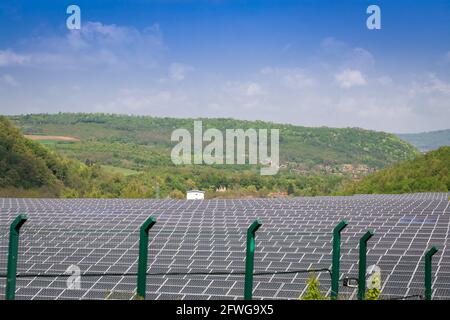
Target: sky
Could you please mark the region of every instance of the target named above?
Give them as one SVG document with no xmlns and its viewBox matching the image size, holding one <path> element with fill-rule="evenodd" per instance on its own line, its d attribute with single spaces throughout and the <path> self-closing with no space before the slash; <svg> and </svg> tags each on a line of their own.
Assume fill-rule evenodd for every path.
<svg viewBox="0 0 450 320">
<path fill-rule="evenodd" d="M 0 114 L 74 112 L 97 112 L 179 117 L 227 117 L 251 120 L 262 120 L 308 126 L 353 127 L 400 133 L 450 129 L 450 0 L 416 1 L 411 0 L 381 1 L 348 0 L 338 1 L 284 1 L 170 0 L 160 1 L 128 0 L 16 1 L 4 0 L 0 3 Z M 73 31 L 67 28 L 67 6 L 77 4 L 81 11 L 81 28 Z M 381 29 L 369 30 L 365 22 L 370 15 L 366 11 L 369 5 L 378 5 L 381 12 Z"/>
</svg>

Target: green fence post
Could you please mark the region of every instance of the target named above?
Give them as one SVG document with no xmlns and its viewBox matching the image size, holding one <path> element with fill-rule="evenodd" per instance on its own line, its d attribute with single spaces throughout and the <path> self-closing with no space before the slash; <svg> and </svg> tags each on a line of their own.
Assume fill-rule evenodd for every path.
<svg viewBox="0 0 450 320">
<path fill-rule="evenodd" d="M 431 300 L 432 298 L 432 256 L 439 250 L 434 246 L 426 253 L 425 258 L 425 299 L 427 300 Z"/>
<path fill-rule="evenodd" d="M 340 253 L 341 235 L 341 231 L 348 225 L 347 221 L 343 220 L 333 229 L 333 242 L 332 265 L 332 274 L 331 295 L 331 299 L 335 300 L 338 296 L 339 289 L 340 263 Z"/>
<path fill-rule="evenodd" d="M 148 250 L 148 233 L 151 227 L 156 223 L 156 219 L 152 216 L 151 216 L 141 225 L 140 230 L 139 253 L 138 267 L 137 286 L 137 299 L 144 300 L 146 293 L 146 280 L 147 272 Z"/>
<path fill-rule="evenodd" d="M 8 300 L 14 300 L 15 296 L 16 286 L 16 280 L 17 266 L 19 243 L 19 235 L 21 226 L 27 221 L 28 217 L 24 214 L 19 214 L 15 219 L 10 225 L 9 242 L 9 246 L 7 268 L 7 277 L 5 299 Z"/>
<path fill-rule="evenodd" d="M 366 260 L 367 242 L 374 234 L 373 230 L 369 230 L 360 238 L 359 247 L 359 268 L 358 291 L 358 298 L 359 300 L 363 300 L 365 299 L 366 287 Z"/>
<path fill-rule="evenodd" d="M 255 235 L 256 231 L 260 228 L 262 224 L 259 220 L 255 220 L 249 228 L 248 227 L 247 234 L 246 257 L 245 279 L 244 296 L 244 300 L 252 300 L 253 282 L 254 257 L 255 245 Z"/>
</svg>

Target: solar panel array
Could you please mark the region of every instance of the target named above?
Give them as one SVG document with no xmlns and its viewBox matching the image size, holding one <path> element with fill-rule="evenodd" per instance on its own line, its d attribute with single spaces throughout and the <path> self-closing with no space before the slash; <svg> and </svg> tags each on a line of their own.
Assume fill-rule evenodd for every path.
<svg viewBox="0 0 450 320">
<path fill-rule="evenodd" d="M 22 228 L 18 269 L 18 274 L 63 274 L 71 264 L 79 267 L 82 273 L 98 274 L 81 278 L 81 289 L 70 289 L 67 285 L 67 277 L 45 277 L 18 278 L 16 299 L 131 299 L 136 287 L 136 276 L 119 274 L 137 273 L 139 226 L 151 215 L 157 217 L 158 223 L 150 230 L 147 299 L 241 299 L 243 294 L 244 278 L 241 274 L 201 275 L 185 274 L 195 272 L 239 272 L 245 269 L 245 245 L 247 228 L 257 217 L 263 224 L 256 237 L 255 272 L 280 271 L 331 267 L 332 228 L 344 218 L 350 223 L 342 234 L 341 274 L 357 278 L 358 264 L 358 241 L 368 228 L 373 229 L 376 235 L 368 242 L 368 265 L 376 264 L 382 269 L 382 298 L 391 298 L 418 294 L 423 295 L 424 262 L 423 255 L 431 245 L 436 245 L 440 251 L 433 257 L 434 288 L 433 299 L 450 299 L 450 253 L 449 248 L 450 208 L 447 193 L 425 193 L 401 195 L 364 195 L 348 197 L 310 197 L 290 199 L 200 200 L 62 199 L 0 199 L 0 274 L 6 274 L 8 238 L 8 226 L 19 213 L 26 213 L 30 218 Z M 296 299 L 305 292 L 308 273 L 259 275 L 254 278 L 254 299 Z M 318 273 L 324 293 L 330 294 L 330 276 L 326 273 Z M 341 297 L 354 299 L 356 293 L 354 288 L 341 288 Z M 5 278 L 0 276 L 0 299 L 4 299 Z M 180 275 L 164 275 L 176 272 Z"/>
</svg>

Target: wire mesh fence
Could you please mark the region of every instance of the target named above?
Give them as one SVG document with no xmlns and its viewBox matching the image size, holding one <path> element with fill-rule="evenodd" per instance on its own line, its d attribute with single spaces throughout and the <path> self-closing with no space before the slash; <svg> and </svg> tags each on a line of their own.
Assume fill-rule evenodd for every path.
<svg viewBox="0 0 450 320">
<path fill-rule="evenodd" d="M 33 225 L 29 223 L 23 227 L 20 240 L 17 274 L 17 299 L 131 299 L 135 297 L 136 289 L 137 266 L 139 254 L 139 229 L 134 227 L 132 231 L 111 231 L 106 228 L 101 229 L 59 228 Z M 221 231 L 216 229 L 204 228 L 196 230 L 158 230 L 155 226 L 154 234 L 149 243 L 149 257 L 147 277 L 147 286 L 148 298 L 170 299 L 201 298 L 211 299 L 228 297 L 232 299 L 241 299 L 244 291 L 246 228 L 233 228 Z M 330 279 L 329 259 L 325 257 L 321 264 L 307 258 L 299 263 L 298 247 L 300 239 L 287 234 L 280 237 L 270 233 L 258 234 L 255 258 L 253 294 L 255 299 L 270 298 L 298 299 L 305 291 L 307 280 L 314 274 L 320 281 L 322 290 L 325 295 L 329 291 Z M 330 235 L 318 235 L 306 231 L 302 236 L 329 241 Z M 6 273 L 6 245 L 2 253 L 2 281 Z M 78 277 L 80 281 L 79 287 L 71 287 L 71 283 Z M 314 250 L 320 251 L 322 244 Z"/>
<path fill-rule="evenodd" d="M 135 299 L 139 251 L 139 228 L 150 212 L 156 212 L 158 222 L 149 232 L 147 282 L 146 289 L 147 299 L 242 299 L 244 291 L 247 228 L 255 218 L 261 218 L 263 225 L 256 236 L 253 288 L 253 299 L 296 299 L 307 294 L 307 282 L 313 276 L 318 276 L 320 291 L 329 299 L 331 292 L 332 242 L 332 229 L 342 218 L 350 221 L 343 233 L 341 248 L 341 275 L 339 283 L 339 299 L 357 299 L 357 288 L 343 286 L 344 278 L 358 278 L 358 240 L 367 228 L 375 228 L 375 235 L 368 243 L 367 264 L 380 266 L 382 278 L 381 299 L 420 299 L 424 297 L 424 270 L 423 255 L 431 243 L 446 243 L 448 236 L 448 217 L 440 214 L 433 219 L 402 219 L 404 209 L 395 203 L 390 203 L 389 210 L 375 210 L 376 201 L 367 201 L 330 203 L 326 200 L 316 201 L 224 201 L 192 203 L 181 201 L 149 201 L 85 200 L 81 201 L 29 200 L 0 217 L 0 299 L 4 299 L 8 244 L 9 225 L 18 212 L 30 212 L 30 218 L 21 229 L 18 263 L 16 299 Z M 447 279 L 448 263 L 446 245 L 434 257 L 439 268 L 434 267 L 433 299 L 450 297 Z M 431 199 L 429 203 L 418 201 L 407 202 L 409 206 L 423 209 L 430 205 L 442 207 L 441 200 Z"/>
</svg>

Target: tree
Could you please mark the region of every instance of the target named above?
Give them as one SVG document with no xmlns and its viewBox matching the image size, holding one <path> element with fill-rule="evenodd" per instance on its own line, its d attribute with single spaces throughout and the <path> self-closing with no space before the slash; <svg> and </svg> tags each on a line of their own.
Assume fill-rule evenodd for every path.
<svg viewBox="0 0 450 320">
<path fill-rule="evenodd" d="M 287 191 L 288 195 L 291 195 L 295 193 L 295 188 L 293 183 L 290 183 L 288 186 Z"/>
</svg>

